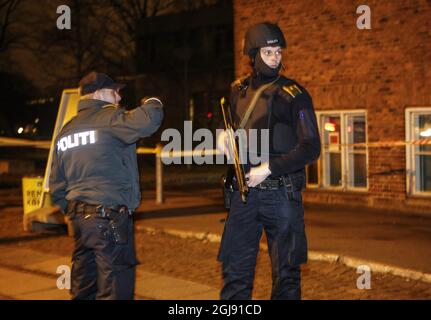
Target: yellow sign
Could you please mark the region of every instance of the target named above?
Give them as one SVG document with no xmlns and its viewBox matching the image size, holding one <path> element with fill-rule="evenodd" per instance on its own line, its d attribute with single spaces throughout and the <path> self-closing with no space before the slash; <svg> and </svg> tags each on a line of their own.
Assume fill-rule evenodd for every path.
<svg viewBox="0 0 431 320">
<path fill-rule="evenodd" d="M 43 177 L 25 177 L 22 179 L 23 189 L 23 204 L 24 214 L 28 214 L 28 213 L 40 208 L 40 204 L 43 188 Z"/>
</svg>

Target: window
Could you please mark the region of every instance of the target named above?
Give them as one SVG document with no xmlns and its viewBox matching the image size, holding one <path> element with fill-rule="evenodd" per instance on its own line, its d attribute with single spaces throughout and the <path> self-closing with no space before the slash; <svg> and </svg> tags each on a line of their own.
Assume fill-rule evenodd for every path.
<svg viewBox="0 0 431 320">
<path fill-rule="evenodd" d="M 426 108 L 406 108 L 406 131 L 407 175 L 407 187 L 409 194 L 431 196 L 431 144 L 425 144 L 430 142 L 431 136 L 431 107 Z"/>
<path fill-rule="evenodd" d="M 367 174 L 366 119 L 365 111 L 336 111 L 332 112 L 317 112 L 322 144 L 322 149 L 321 156 L 318 162 L 308 166 L 307 171 L 307 185 L 310 187 L 319 187 L 330 188 L 343 190 L 347 189 L 352 190 L 366 190 L 368 186 Z"/>
<path fill-rule="evenodd" d="M 326 186 L 337 187 L 342 185 L 341 155 L 340 137 L 341 129 L 341 120 L 340 116 L 322 116 L 323 125 L 322 138 L 322 143 L 323 151 L 322 149 L 323 175 L 323 185 Z"/>
<path fill-rule="evenodd" d="M 349 188 L 367 188 L 367 163 L 366 140 L 366 121 L 364 115 L 346 115 L 347 125 L 347 145 L 354 145 L 346 147 L 347 159 L 347 166 L 348 178 L 347 183 Z"/>
</svg>

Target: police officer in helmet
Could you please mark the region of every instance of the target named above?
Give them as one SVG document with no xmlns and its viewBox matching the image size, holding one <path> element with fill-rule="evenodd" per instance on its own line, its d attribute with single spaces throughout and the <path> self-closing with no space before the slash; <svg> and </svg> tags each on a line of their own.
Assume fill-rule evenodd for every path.
<svg viewBox="0 0 431 320">
<path fill-rule="evenodd" d="M 130 112 L 118 106 L 121 99 L 119 91 L 124 85 L 115 83 L 107 74 L 92 72 L 80 81 L 81 98 L 79 102 L 77 115 L 65 124 L 55 139 L 55 146 L 49 184 L 52 199 L 71 220 L 74 232 L 75 246 L 72 259 L 71 292 L 73 299 L 133 299 L 134 292 L 136 256 L 134 244 L 133 213 L 140 203 L 140 193 L 136 149 L 136 143 L 140 138 L 149 137 L 158 129 L 163 118 L 162 102 L 156 98 L 146 99 L 142 105 Z"/>
<path fill-rule="evenodd" d="M 268 146 L 269 152 L 261 163 L 244 165 L 249 191 L 246 204 L 243 202 L 233 179 L 229 214 L 226 222 L 218 257 L 221 262 L 224 285 L 221 291 L 221 299 L 251 299 L 257 255 L 263 230 L 266 234 L 272 267 L 272 299 L 301 299 L 301 265 L 307 261 L 307 241 L 304 222 L 304 213 L 301 192 L 305 185 L 305 166 L 319 158 L 321 146 L 315 113 L 310 95 L 299 83 L 280 74 L 282 56 L 286 43 L 283 33 L 275 23 L 261 23 L 251 27 L 246 34 L 244 44 L 244 54 L 249 56 L 253 73 L 235 81 L 231 87 L 230 101 L 232 117 L 238 128 L 242 124 L 245 130 L 269 130 Z M 243 121 L 246 113 L 250 113 L 247 120 Z"/>
</svg>

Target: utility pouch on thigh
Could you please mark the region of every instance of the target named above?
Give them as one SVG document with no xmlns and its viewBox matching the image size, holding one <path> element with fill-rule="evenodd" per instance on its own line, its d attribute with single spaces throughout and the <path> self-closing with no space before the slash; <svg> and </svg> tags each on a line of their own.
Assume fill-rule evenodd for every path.
<svg viewBox="0 0 431 320">
<path fill-rule="evenodd" d="M 229 188 L 225 188 L 223 189 L 224 205 L 226 209 L 230 209 L 231 203 L 231 199 L 233 192 L 233 190 Z"/>
<path fill-rule="evenodd" d="M 302 203 L 301 192 L 305 187 L 305 175 L 301 174 L 295 174 L 283 176 L 281 178 L 283 182 L 283 185 L 285 190 L 286 196 L 289 200 L 290 201 L 294 201 L 298 203 Z"/>
<path fill-rule="evenodd" d="M 231 203 L 231 198 L 233 194 L 234 191 L 232 185 L 230 181 L 228 181 L 226 177 L 222 177 L 222 189 L 224 202 L 224 206 L 226 209 L 230 209 Z"/>
<path fill-rule="evenodd" d="M 112 231 L 113 231 L 113 235 L 115 243 L 118 244 L 123 245 L 128 243 L 128 229 L 129 215 L 126 213 L 118 213 L 116 214 L 111 216 L 110 219 L 109 225 Z"/>
</svg>

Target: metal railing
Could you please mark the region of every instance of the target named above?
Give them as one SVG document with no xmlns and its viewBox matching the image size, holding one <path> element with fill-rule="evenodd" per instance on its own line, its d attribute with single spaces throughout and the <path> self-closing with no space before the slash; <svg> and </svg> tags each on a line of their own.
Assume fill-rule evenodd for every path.
<svg viewBox="0 0 431 320">
<path fill-rule="evenodd" d="M 163 164 L 162 159 L 165 158 L 190 157 L 196 156 L 211 155 L 220 155 L 221 153 L 218 149 L 206 150 L 192 150 L 170 151 L 162 151 L 163 147 L 161 144 L 157 144 L 155 148 L 137 147 L 137 154 L 154 154 L 156 159 L 155 182 L 156 180 L 156 203 L 160 204 L 164 202 L 163 185 Z"/>
</svg>

